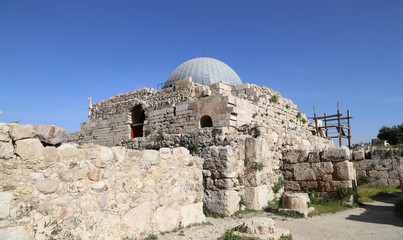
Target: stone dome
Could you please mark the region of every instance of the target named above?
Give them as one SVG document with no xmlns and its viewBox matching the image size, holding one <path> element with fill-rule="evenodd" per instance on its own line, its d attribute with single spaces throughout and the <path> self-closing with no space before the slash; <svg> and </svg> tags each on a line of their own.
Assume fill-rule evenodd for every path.
<svg viewBox="0 0 403 240">
<path fill-rule="evenodd" d="M 176 80 L 192 77 L 192 81 L 204 85 L 208 85 L 222 81 L 231 84 L 242 84 L 241 80 L 234 70 L 224 63 L 218 60 L 213 58 L 203 57 L 199 57 L 187 61 L 182 64 L 173 71 L 164 85 L 163 88 L 169 87 L 173 85 Z"/>
</svg>

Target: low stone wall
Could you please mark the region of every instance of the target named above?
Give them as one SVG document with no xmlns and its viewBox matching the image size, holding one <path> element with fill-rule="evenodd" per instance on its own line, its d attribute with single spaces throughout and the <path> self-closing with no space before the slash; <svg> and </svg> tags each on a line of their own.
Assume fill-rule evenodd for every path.
<svg viewBox="0 0 403 240">
<path fill-rule="evenodd" d="M 10 128 L 4 124 L 0 124 L 0 181 L 2 188 L 0 194 L 0 238 L 5 239 L 120 239 L 124 237 L 142 238 L 150 233 L 173 230 L 178 227 L 204 221 L 205 217 L 202 211 L 203 199 L 202 171 L 203 159 L 189 155 L 189 150 L 182 148 L 138 151 L 117 147 L 110 148 L 96 145 L 85 145 L 79 148 L 70 144 L 63 144 L 59 147 L 49 146 L 44 147 L 38 139 L 32 138 L 33 134 L 20 134 L 18 139 L 10 132 Z"/>
<path fill-rule="evenodd" d="M 353 153 L 353 163 L 356 170 L 358 184 L 379 185 L 387 185 L 395 187 L 400 185 L 400 179 L 399 172 L 400 166 L 403 161 L 403 153 L 401 149 L 379 149 L 365 152 L 363 151 L 357 151 Z"/>
<path fill-rule="evenodd" d="M 347 187 L 352 187 L 352 183 L 356 178 L 353 163 L 349 162 L 350 158 L 350 150 L 346 147 L 341 147 L 339 148 L 331 148 L 320 151 L 313 151 L 309 152 L 305 150 L 287 150 L 283 151 L 283 159 L 281 168 L 285 180 L 287 181 L 286 190 L 299 191 L 314 191 L 319 194 L 331 196 L 335 196 L 340 185 L 343 185 Z"/>
</svg>

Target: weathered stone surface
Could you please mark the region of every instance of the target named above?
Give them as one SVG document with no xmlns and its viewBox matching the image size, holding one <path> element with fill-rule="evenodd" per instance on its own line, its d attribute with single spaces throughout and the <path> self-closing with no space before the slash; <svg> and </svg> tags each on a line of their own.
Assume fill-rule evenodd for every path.
<svg viewBox="0 0 403 240">
<path fill-rule="evenodd" d="M 37 139 L 23 139 L 25 140 L 20 140 L 16 141 L 16 154 L 20 156 L 22 160 L 33 160 L 37 159 L 42 155 L 43 151 L 43 146 L 39 140 Z"/>
<path fill-rule="evenodd" d="M 269 218 L 257 217 L 253 217 L 255 218 L 250 218 L 248 219 L 242 224 L 240 228 L 240 232 L 246 233 L 249 234 L 255 234 L 264 235 L 273 234 L 277 232 L 277 225 L 273 219 Z"/>
<path fill-rule="evenodd" d="M 11 128 L 10 133 L 11 138 L 15 141 L 19 140 L 24 139 L 34 138 L 36 133 L 32 125 L 21 125 L 14 123 L 9 124 L 10 128 Z"/>
<path fill-rule="evenodd" d="M 310 201 L 308 194 L 304 193 L 299 193 L 285 192 L 282 196 L 282 203 L 281 208 L 295 210 L 307 210 L 309 209 L 309 205 L 308 205 Z"/>
<path fill-rule="evenodd" d="M 202 202 L 191 204 L 181 207 L 180 211 L 181 219 L 182 226 L 185 227 L 193 223 L 200 223 L 204 221 L 205 221 L 205 216 L 203 213 L 203 203 Z"/>
<path fill-rule="evenodd" d="M 13 157 L 14 152 L 14 148 L 11 142 L 0 142 L 0 159 L 9 159 Z"/>
<path fill-rule="evenodd" d="M 22 226 L 18 226 L 14 227 L 0 228 L 0 239 L 3 240 L 29 240 L 29 236 L 24 227 Z"/>
<path fill-rule="evenodd" d="M 66 132 L 66 128 L 52 125 L 46 125 L 38 124 L 40 125 L 36 125 L 33 127 L 36 132 L 36 135 L 40 140 L 41 141 L 51 145 L 56 145 L 62 143 L 63 140 Z"/>
<path fill-rule="evenodd" d="M 267 185 L 262 185 L 264 186 L 252 187 L 245 187 L 245 201 L 248 208 L 257 210 L 261 210 L 268 205 L 269 200 L 269 190 Z"/>
<path fill-rule="evenodd" d="M 59 183 L 54 181 L 48 180 L 43 180 L 45 181 L 37 182 L 35 185 L 35 186 L 39 191 L 47 194 L 52 193 L 54 193 L 57 189 L 59 185 Z"/>
<path fill-rule="evenodd" d="M 71 196 L 62 196 L 64 197 L 60 197 L 53 200 L 53 203 L 58 206 L 65 206 L 71 203 L 74 198 Z"/>
<path fill-rule="evenodd" d="M 336 163 L 334 164 L 335 174 L 335 180 L 340 180 L 342 181 L 347 180 L 351 180 L 356 178 L 356 175 L 354 167 L 352 162 L 344 161 L 346 162 Z"/>
<path fill-rule="evenodd" d="M 57 148 L 59 155 L 59 156 L 62 160 L 71 161 L 78 160 L 79 156 L 83 154 L 83 151 L 79 149 L 75 146 L 72 144 L 63 143 L 62 145 Z"/>
<path fill-rule="evenodd" d="M 10 205 L 13 195 L 13 193 L 11 192 L 0 192 L 0 219 L 7 219 L 9 216 L 10 209 Z"/>
<path fill-rule="evenodd" d="M 106 189 L 107 188 L 105 183 L 104 181 L 101 181 L 91 184 L 91 189 L 98 191 L 102 191 Z"/>
<path fill-rule="evenodd" d="M 308 157 L 308 162 L 313 163 L 321 162 L 320 161 L 320 152 L 318 151 L 312 151 L 314 152 L 309 152 Z"/>
<path fill-rule="evenodd" d="M 163 207 L 159 207 L 156 211 L 153 217 L 154 219 L 154 224 L 158 227 L 158 231 L 162 231 L 162 232 L 171 230 L 179 227 L 180 223 L 180 216 L 179 212 L 172 208 Z"/>
<path fill-rule="evenodd" d="M 334 162 L 341 161 L 350 160 L 350 151 L 348 148 L 348 147 L 343 146 L 341 147 L 334 148 L 330 148 L 323 150 L 320 155 L 322 161 L 330 161 Z"/>
<path fill-rule="evenodd" d="M 4 123 L 0 123 L 0 142 L 9 142 L 10 140 L 10 134 L 9 136 L 10 131 L 10 127 L 8 126 Z"/>
<path fill-rule="evenodd" d="M 214 191 L 209 190 L 205 190 L 204 199 L 203 203 L 204 202 L 206 203 L 206 207 L 210 210 L 216 213 L 223 215 L 231 215 L 238 210 L 239 210 L 239 202 L 241 198 L 240 197 L 237 191 L 232 190 Z"/>
<path fill-rule="evenodd" d="M 102 177 L 100 169 L 96 169 L 89 171 L 87 174 L 88 179 L 90 179 L 92 181 L 98 182 L 101 178 Z"/>
<path fill-rule="evenodd" d="M 129 228 L 129 232 L 136 234 L 140 234 L 148 232 L 151 230 L 151 202 L 145 202 L 127 212 L 122 218 L 123 221 L 125 225 Z"/>
<path fill-rule="evenodd" d="M 303 150 L 299 149 L 297 150 L 287 150 L 283 151 L 283 160 L 287 163 L 293 163 L 304 162 L 307 158 L 308 154 L 306 150 Z"/>
<path fill-rule="evenodd" d="M 294 174 L 295 180 L 316 180 L 316 176 L 314 170 L 311 168 L 309 163 L 296 163 L 294 167 Z"/>
<path fill-rule="evenodd" d="M 352 156 L 353 160 L 357 161 L 359 160 L 363 160 L 365 157 L 365 152 L 363 151 L 354 151 L 352 154 Z"/>
</svg>

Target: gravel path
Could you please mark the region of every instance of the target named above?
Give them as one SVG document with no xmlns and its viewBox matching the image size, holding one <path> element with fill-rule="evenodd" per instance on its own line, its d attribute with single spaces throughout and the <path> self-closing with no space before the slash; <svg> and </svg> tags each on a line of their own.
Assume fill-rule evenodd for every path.
<svg viewBox="0 0 403 240">
<path fill-rule="evenodd" d="M 351 209 L 332 214 L 324 214 L 306 219 L 290 219 L 264 213 L 251 214 L 246 217 L 259 216 L 267 216 L 275 219 L 279 228 L 289 229 L 292 235 L 294 240 L 346 240 L 355 239 L 359 240 L 363 239 L 367 240 L 371 239 L 394 240 L 403 240 L 403 219 L 396 216 L 393 210 L 393 202 L 402 197 L 400 192 L 394 199 L 380 200 L 366 204 L 363 207 Z M 159 235 L 159 239 L 169 240 L 180 239 L 190 239 L 194 240 L 209 239 L 217 239 L 228 229 L 239 225 L 243 222 L 243 218 L 230 218 L 218 219 L 208 218 L 207 220 L 213 225 L 200 226 L 184 229 L 182 233 L 178 232 L 165 235 Z"/>
</svg>

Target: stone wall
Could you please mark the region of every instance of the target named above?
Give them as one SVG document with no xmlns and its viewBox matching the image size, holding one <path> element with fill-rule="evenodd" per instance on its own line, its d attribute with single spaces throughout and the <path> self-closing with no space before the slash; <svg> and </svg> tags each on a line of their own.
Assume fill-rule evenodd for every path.
<svg viewBox="0 0 403 240">
<path fill-rule="evenodd" d="M 143 129 L 143 136 L 147 135 L 152 132 L 156 132 L 168 134 L 188 134 L 201 127 L 200 122 L 201 118 L 206 115 L 210 116 L 214 127 L 228 127 L 234 130 L 245 124 L 265 124 L 280 129 L 286 134 L 291 134 L 296 131 L 305 138 L 309 138 L 312 133 L 308 130 L 307 117 L 299 112 L 296 105 L 290 100 L 282 97 L 279 93 L 263 86 L 257 86 L 252 84 L 232 85 L 222 82 L 206 86 L 191 82 L 191 78 L 177 81 L 175 86 L 159 90 L 145 88 L 112 97 L 90 105 L 88 122 L 82 123 L 80 133 L 67 134 L 66 142 L 93 143 L 108 146 L 120 145 L 122 140 L 131 140 L 132 109 L 136 106 L 140 106 L 144 110 L 145 118 Z M 322 138 L 323 143 L 329 141 Z"/>
<path fill-rule="evenodd" d="M 63 144 L 59 146 L 44 146 L 35 136 L 32 126 L 23 126 L 14 132 L 8 125 L 0 123 L 0 181 L 2 189 L 0 193 L 0 238 L 5 239 L 120 239 L 124 237 L 143 237 L 149 234 L 172 230 L 178 227 L 201 222 L 205 219 L 202 211 L 203 191 L 203 178 L 202 171 L 203 159 L 190 155 L 188 149 L 182 148 L 137 151 L 118 147 L 111 148 L 97 145 L 84 145 L 80 147 L 70 144 Z"/>
<path fill-rule="evenodd" d="M 403 161 L 403 151 L 400 149 L 377 149 L 379 150 L 361 151 L 355 151 L 353 154 L 353 163 L 356 170 L 358 184 L 379 185 L 387 185 L 395 187 L 400 185 L 400 179 L 399 172 L 400 166 Z"/>
<path fill-rule="evenodd" d="M 329 148 L 322 151 L 291 150 L 283 150 L 282 163 L 281 169 L 285 180 L 287 181 L 286 190 L 299 191 L 314 191 L 317 193 L 322 195 L 335 196 L 340 185 L 343 185 L 347 187 L 352 187 L 353 181 L 357 180 L 353 164 L 351 161 L 350 150 L 346 147 L 341 147 L 339 148 Z"/>
<path fill-rule="evenodd" d="M 309 150 L 330 148 L 332 144 L 319 137 L 311 135 L 307 136 L 301 128 L 290 129 L 284 131 L 285 127 L 269 126 L 265 123 L 260 124 L 256 123 L 242 126 L 233 131 L 228 127 L 195 129 L 187 134 L 160 134 L 153 132 L 147 137 L 124 141 L 123 145 L 129 148 L 140 149 L 158 149 L 162 147 L 177 147 L 182 146 L 191 149 L 191 141 L 198 142 L 198 149 L 192 149 L 192 153 L 205 159 L 203 167 L 204 189 L 204 203 L 209 210 L 224 215 L 231 215 L 238 210 L 244 207 L 259 210 L 267 206 L 269 201 L 282 192 L 274 193 L 273 187 L 281 175 L 279 168 L 283 149 L 301 149 Z"/>
</svg>

